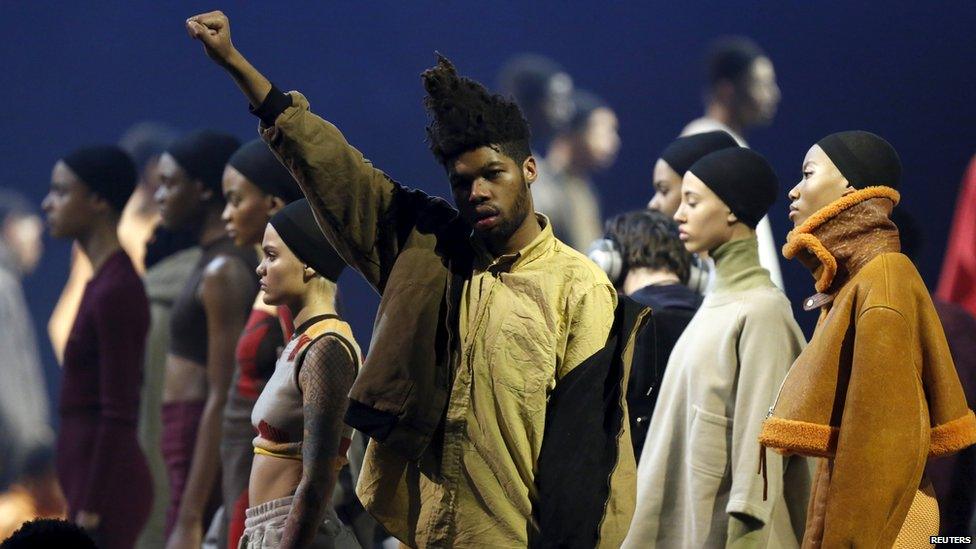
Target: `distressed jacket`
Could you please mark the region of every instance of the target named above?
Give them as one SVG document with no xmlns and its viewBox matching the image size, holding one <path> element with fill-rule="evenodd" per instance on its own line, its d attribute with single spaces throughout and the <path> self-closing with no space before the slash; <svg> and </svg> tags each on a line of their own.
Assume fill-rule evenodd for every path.
<svg viewBox="0 0 976 549">
<path fill-rule="evenodd" d="M 263 120 L 262 135 L 302 187 L 323 230 L 342 257 L 382 295 L 369 354 L 352 389 L 346 421 L 379 443 L 371 443 L 359 488 L 365 505 L 393 534 L 410 545 L 461 544 L 467 532 L 456 532 L 457 522 L 439 510 L 457 495 L 449 487 L 457 451 L 445 442 L 457 436 L 452 415 L 459 383 L 467 383 L 458 367 L 471 357 L 460 356 L 463 318 L 462 296 L 480 259 L 469 238 L 471 230 L 446 201 L 400 185 L 375 168 L 332 125 L 309 112 L 307 100 L 293 92 L 275 114 L 261 113 L 273 99 L 274 91 L 257 111 Z M 588 273 L 550 305 L 570 311 L 583 294 L 593 288 L 606 294 L 606 332 L 610 327 L 615 297 L 607 278 L 583 257 L 552 238 L 550 229 L 545 226 L 536 251 L 529 251 L 526 260 L 537 254 L 579 256 L 561 260 L 558 278 L 567 276 L 566 268 Z M 552 325 L 548 311 L 543 331 L 530 337 L 550 347 L 553 333 L 572 334 L 567 325 Z M 563 354 L 557 348 L 557 364 L 535 366 L 563 371 L 558 362 Z M 525 291 L 546 293 L 546 289 L 527 287 Z M 576 333 L 577 340 L 591 335 Z M 603 335 L 593 351 L 603 345 Z M 430 485 L 446 483 L 444 489 Z M 573 366 L 584 357 L 574 357 Z M 513 457 L 524 452 L 515 448 Z M 529 386 L 512 389 L 529 391 Z"/>
</svg>

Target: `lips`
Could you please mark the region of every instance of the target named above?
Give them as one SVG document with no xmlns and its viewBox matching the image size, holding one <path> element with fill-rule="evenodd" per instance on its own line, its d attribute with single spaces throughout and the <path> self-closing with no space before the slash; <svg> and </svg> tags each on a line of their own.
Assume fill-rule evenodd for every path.
<svg viewBox="0 0 976 549">
<path fill-rule="evenodd" d="M 478 208 L 475 212 L 475 228 L 479 230 L 484 230 L 492 227 L 498 222 L 499 216 L 499 212 L 493 208 Z"/>
</svg>

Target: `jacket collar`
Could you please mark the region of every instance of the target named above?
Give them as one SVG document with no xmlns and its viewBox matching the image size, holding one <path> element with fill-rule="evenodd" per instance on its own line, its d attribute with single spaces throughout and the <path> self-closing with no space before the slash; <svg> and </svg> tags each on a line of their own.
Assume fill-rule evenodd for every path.
<svg viewBox="0 0 976 549">
<path fill-rule="evenodd" d="M 537 218 L 542 228 L 541 232 L 527 245 L 517 252 L 506 254 L 493 258 L 479 238 L 475 237 L 473 233 L 470 239 L 475 253 L 475 264 L 477 269 L 483 271 L 488 270 L 500 272 L 510 272 L 530 262 L 543 256 L 555 246 L 556 240 L 550 222 L 544 214 L 536 213 Z"/>
<path fill-rule="evenodd" d="M 880 254 L 899 251 L 900 247 L 897 228 L 889 217 L 892 209 L 900 200 L 900 194 L 890 187 L 874 186 L 855 191 L 827 205 L 789 233 L 782 254 L 788 259 L 796 258 L 813 271 L 816 282 L 815 286 L 818 294 L 805 301 L 805 309 L 815 308 L 829 302 L 837 291 L 866 264 Z"/>
</svg>

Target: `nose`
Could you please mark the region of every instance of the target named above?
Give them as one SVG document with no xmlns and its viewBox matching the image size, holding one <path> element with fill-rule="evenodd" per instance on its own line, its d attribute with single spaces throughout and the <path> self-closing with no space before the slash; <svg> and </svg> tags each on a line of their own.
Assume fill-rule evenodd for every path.
<svg viewBox="0 0 976 549">
<path fill-rule="evenodd" d="M 228 202 L 222 212 L 221 216 L 221 220 L 226 223 L 231 221 L 231 211 L 232 207 L 230 203 Z"/>
<path fill-rule="evenodd" d="M 647 204 L 647 208 L 651 210 L 660 211 L 660 198 L 658 193 L 655 193 Z"/>
<path fill-rule="evenodd" d="M 683 223 L 687 220 L 684 211 L 684 205 L 682 204 L 677 210 L 672 218 L 678 223 Z"/>
<path fill-rule="evenodd" d="M 51 199 L 50 193 L 49 195 L 45 195 L 45 197 L 42 201 L 41 206 L 42 211 L 47 212 L 52 208 Z"/>
<path fill-rule="evenodd" d="M 483 178 L 479 178 L 472 183 L 468 201 L 474 204 L 478 204 L 486 201 L 490 198 L 488 190 L 488 184 Z"/>
<path fill-rule="evenodd" d="M 802 183 L 798 183 L 788 192 L 788 197 L 791 201 L 795 201 L 800 198 L 799 188 Z"/>
<path fill-rule="evenodd" d="M 257 275 L 260 277 L 264 276 L 266 272 L 265 264 L 265 260 L 262 260 L 259 264 L 255 270 Z"/>
</svg>

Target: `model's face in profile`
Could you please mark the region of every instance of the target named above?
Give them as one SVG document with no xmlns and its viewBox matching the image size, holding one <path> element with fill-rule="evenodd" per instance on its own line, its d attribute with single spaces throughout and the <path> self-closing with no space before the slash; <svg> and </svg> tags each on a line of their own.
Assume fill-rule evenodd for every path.
<svg viewBox="0 0 976 549">
<path fill-rule="evenodd" d="M 77 176 L 64 162 L 58 161 L 52 171 L 49 193 L 45 197 L 42 203 L 42 209 L 45 213 L 48 227 L 52 236 L 56 238 L 76 238 L 84 234 L 93 219 L 99 214 L 97 206 L 98 198 Z"/>
<path fill-rule="evenodd" d="M 495 147 L 484 146 L 461 154 L 452 163 L 448 171 L 453 198 L 462 218 L 471 225 L 476 235 L 491 247 L 502 248 L 533 212 L 529 185 L 536 179 L 536 167 L 534 158 L 530 156 L 521 165 Z"/>
<path fill-rule="evenodd" d="M 287 305 L 301 299 L 306 290 L 305 266 L 294 254 L 282 240 L 274 227 L 269 222 L 266 226 L 262 243 L 262 248 L 264 256 L 256 271 L 260 279 L 260 287 L 264 294 L 264 302 L 269 305 Z"/>
<path fill-rule="evenodd" d="M 744 117 L 750 125 L 765 125 L 771 123 L 775 116 L 781 96 L 780 90 L 777 84 L 775 72 L 772 62 L 766 57 L 759 57 L 753 62 L 748 74 L 742 84 Z"/>
<path fill-rule="evenodd" d="M 703 181 L 689 171 L 685 175 L 682 182 L 681 203 L 674 217 L 679 226 L 679 237 L 689 252 L 694 253 L 710 252 L 732 239 L 733 233 L 732 227 L 737 220 L 725 203 L 706 186 Z"/>
<path fill-rule="evenodd" d="M 275 198 L 261 190 L 236 169 L 229 165 L 225 167 L 222 179 L 222 188 L 226 204 L 221 217 L 228 234 L 239 247 L 253 246 L 261 243 L 265 228 L 270 218 L 278 209 Z"/>
<path fill-rule="evenodd" d="M 648 205 L 648 209 L 658 211 L 669 217 L 674 217 L 681 203 L 681 196 L 682 178 L 664 159 L 658 159 L 653 169 L 653 180 L 654 194 Z"/>
<path fill-rule="evenodd" d="M 561 72 L 552 76 L 548 83 L 545 97 L 542 108 L 546 118 L 552 127 L 557 128 L 565 124 L 571 118 L 574 107 L 572 99 L 573 83 L 571 78 L 567 73 Z"/>
<path fill-rule="evenodd" d="M 616 158 L 620 148 L 621 140 L 618 131 L 618 120 L 613 110 L 606 107 L 601 107 L 593 111 L 590 115 L 581 136 L 584 153 L 588 164 L 594 169 L 605 169 L 612 165 Z"/>
<path fill-rule="evenodd" d="M 160 158 L 158 165 L 159 186 L 155 194 L 155 200 L 158 205 L 162 224 L 169 229 L 183 229 L 188 227 L 199 214 L 205 200 L 210 199 L 212 192 L 208 189 L 204 189 L 201 183 L 191 179 L 170 154 L 164 153 Z"/>
<path fill-rule="evenodd" d="M 846 179 L 826 154 L 821 147 L 815 145 L 810 148 L 805 157 L 802 166 L 802 178 L 790 191 L 788 195 L 791 201 L 789 216 L 795 227 L 801 225 L 819 210 L 843 196 L 855 192 Z"/>
</svg>

